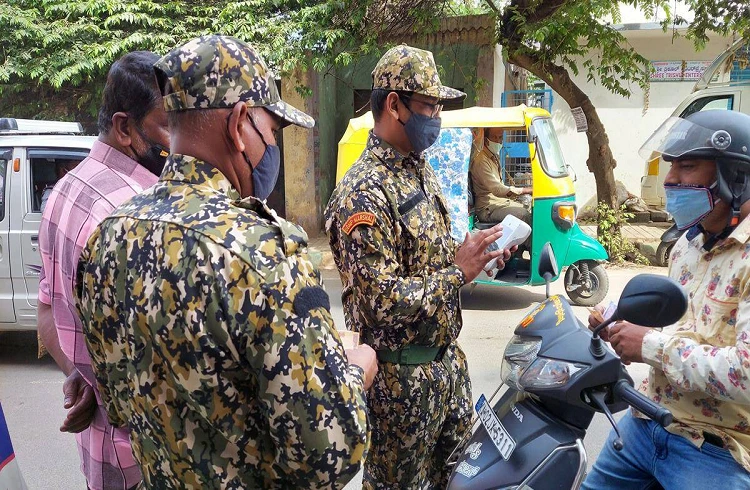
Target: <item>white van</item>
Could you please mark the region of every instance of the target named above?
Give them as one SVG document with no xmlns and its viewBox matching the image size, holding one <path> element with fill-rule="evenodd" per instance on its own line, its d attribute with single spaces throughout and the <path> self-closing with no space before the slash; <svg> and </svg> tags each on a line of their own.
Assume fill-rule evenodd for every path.
<svg viewBox="0 0 750 490">
<path fill-rule="evenodd" d="M 45 195 L 58 179 L 58 166 L 74 164 L 87 156 L 96 138 L 84 135 L 79 123 L 0 118 L 0 331 L 19 330 L 36 330 L 36 311 L 41 261 L 38 240 L 42 203 Z"/>
<path fill-rule="evenodd" d="M 750 40 L 744 39 L 736 42 L 727 50 L 714 60 L 704 73 L 703 77 L 696 84 L 691 94 L 675 109 L 672 116 L 685 117 L 696 112 L 711 110 L 733 110 L 750 114 Z M 666 203 L 663 185 L 665 176 L 670 166 L 659 157 L 645 163 L 644 175 L 641 180 L 641 197 L 651 207 L 663 209 Z"/>
</svg>

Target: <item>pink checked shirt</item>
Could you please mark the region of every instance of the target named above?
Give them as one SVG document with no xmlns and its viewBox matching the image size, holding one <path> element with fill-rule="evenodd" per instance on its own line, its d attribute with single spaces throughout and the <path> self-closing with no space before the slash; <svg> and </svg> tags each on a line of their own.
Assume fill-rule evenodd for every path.
<svg viewBox="0 0 750 490">
<path fill-rule="evenodd" d="M 97 140 L 86 159 L 57 183 L 46 205 L 39 232 L 42 266 L 38 300 L 51 306 L 61 348 L 87 381 L 96 389 L 96 382 L 76 309 L 73 288 L 77 263 L 82 250 L 90 236 L 101 221 L 123 202 L 157 182 L 158 178 L 136 162 L 108 145 Z M 76 436 L 84 474 L 91 489 L 96 490 L 110 489 L 115 490 L 128 489 L 141 482 L 141 473 L 133 457 L 127 428 L 117 429 L 109 424 L 97 390 L 95 389 L 99 406 L 90 427 Z"/>
</svg>

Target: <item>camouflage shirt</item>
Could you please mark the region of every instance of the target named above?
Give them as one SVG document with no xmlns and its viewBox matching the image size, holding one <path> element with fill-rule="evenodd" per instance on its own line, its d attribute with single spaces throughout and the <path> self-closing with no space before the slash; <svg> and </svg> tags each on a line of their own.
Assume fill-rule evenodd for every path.
<svg viewBox="0 0 750 490">
<path fill-rule="evenodd" d="M 464 275 L 454 263 L 456 244 L 450 235 L 450 219 L 435 173 L 423 158 L 412 155 L 405 157 L 371 132 L 365 151 L 337 186 L 326 209 L 326 228 L 334 258 L 343 282 L 342 297 L 347 324 L 354 330 L 361 331 L 362 340 L 376 349 L 395 350 L 409 344 L 436 346 L 446 345 L 457 338 L 462 325 L 459 302 L 459 290 L 465 283 Z"/>
<path fill-rule="evenodd" d="M 328 297 L 321 287 L 320 275 L 307 257 L 306 236 L 301 229 L 281 219 L 255 198 L 242 199 L 227 179 L 211 165 L 187 156 L 173 155 L 169 160 L 158 184 L 114 210 L 91 237 L 79 263 L 77 295 L 92 361 L 109 419 L 116 426 L 130 426 L 134 453 L 141 466 L 147 488 L 284 488 L 341 487 L 356 474 L 368 448 L 363 371 L 349 364 L 330 315 Z"/>
</svg>

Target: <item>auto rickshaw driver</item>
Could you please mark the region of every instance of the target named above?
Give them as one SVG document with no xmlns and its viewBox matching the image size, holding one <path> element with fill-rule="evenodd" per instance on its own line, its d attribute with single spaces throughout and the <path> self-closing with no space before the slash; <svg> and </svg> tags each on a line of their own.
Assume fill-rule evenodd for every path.
<svg viewBox="0 0 750 490">
<path fill-rule="evenodd" d="M 508 215 L 512 215 L 531 225 L 531 214 L 524 204 L 516 200 L 519 196 L 532 194 L 532 187 L 520 187 L 506 184 L 502 177 L 498 152 L 492 150 L 491 145 L 502 144 L 503 128 L 477 128 L 473 129 L 474 139 L 470 167 L 471 181 L 473 189 L 475 214 L 478 221 L 485 223 L 499 223 Z"/>
</svg>

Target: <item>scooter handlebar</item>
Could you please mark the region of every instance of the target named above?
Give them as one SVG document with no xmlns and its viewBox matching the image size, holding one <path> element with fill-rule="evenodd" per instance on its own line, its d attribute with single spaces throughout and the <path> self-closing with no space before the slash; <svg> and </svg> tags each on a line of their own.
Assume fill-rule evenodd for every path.
<svg viewBox="0 0 750 490">
<path fill-rule="evenodd" d="M 673 417 L 670 411 L 654 402 L 650 399 L 639 392 L 634 388 L 625 380 L 621 379 L 615 385 L 614 390 L 614 394 L 634 408 L 658 423 L 663 427 L 666 427 L 672 423 Z"/>
</svg>

